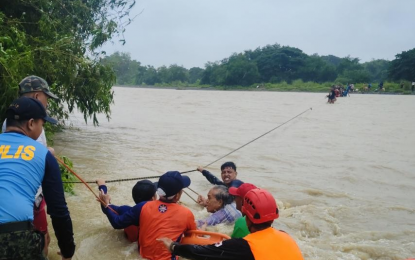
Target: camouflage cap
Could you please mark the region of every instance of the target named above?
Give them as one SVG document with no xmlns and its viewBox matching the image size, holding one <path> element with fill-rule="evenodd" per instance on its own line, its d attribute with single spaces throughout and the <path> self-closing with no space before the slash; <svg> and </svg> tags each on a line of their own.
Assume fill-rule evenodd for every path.
<svg viewBox="0 0 415 260">
<path fill-rule="evenodd" d="M 20 95 L 26 93 L 41 91 L 42 91 L 49 97 L 55 99 L 59 99 L 56 95 L 51 92 L 48 84 L 43 78 L 36 76 L 32 75 L 32 76 L 25 77 L 19 84 L 19 91 Z"/>
</svg>

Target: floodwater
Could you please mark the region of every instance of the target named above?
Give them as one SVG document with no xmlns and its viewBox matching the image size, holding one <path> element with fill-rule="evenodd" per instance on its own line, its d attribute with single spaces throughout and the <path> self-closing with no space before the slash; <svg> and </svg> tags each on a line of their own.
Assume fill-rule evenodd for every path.
<svg viewBox="0 0 415 260">
<path fill-rule="evenodd" d="M 329 259 L 399 260 L 415 256 L 415 97 L 396 95 L 366 95 L 354 94 L 346 98 L 339 98 L 335 105 L 326 104 L 325 94 L 305 93 L 170 90 L 114 87 L 115 97 L 110 123 L 100 116 L 100 128 L 85 124 L 79 112 L 70 116 L 74 128 L 58 134 L 55 139 L 55 151 L 72 159 L 77 173 L 89 182 L 101 177 L 108 180 L 159 175 L 169 170 L 187 171 L 206 165 L 310 108 L 307 112 L 229 156 L 206 168 L 219 177 L 220 165 L 226 161 L 233 161 L 237 164 L 238 178 L 268 190 L 276 197 L 281 216 L 274 223 L 274 227 L 288 232 L 297 242 L 306 260 Z M 83 184 L 76 184 L 75 195 L 66 195 L 72 218 L 77 247 L 74 259 L 140 259 L 136 245 L 127 242 L 122 231 L 112 229 L 91 192 Z M 133 205 L 131 190 L 135 181 L 108 184 L 113 204 Z M 198 171 L 189 174 L 192 181 L 191 189 L 206 195 L 210 185 Z M 198 219 L 208 214 L 183 193 L 182 203 L 190 208 Z M 56 242 L 51 225 L 52 240 L 49 256 L 51 260 L 58 259 Z M 220 226 L 211 230 L 231 233 L 232 226 Z M 195 194 L 187 190 L 192 197 L 196 198 Z"/>
</svg>

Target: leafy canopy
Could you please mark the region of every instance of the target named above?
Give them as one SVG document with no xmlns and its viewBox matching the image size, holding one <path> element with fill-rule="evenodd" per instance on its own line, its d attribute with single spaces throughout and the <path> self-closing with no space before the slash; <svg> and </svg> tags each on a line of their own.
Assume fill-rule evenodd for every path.
<svg viewBox="0 0 415 260">
<path fill-rule="evenodd" d="M 122 34 L 126 27 L 131 21 L 129 17 L 130 10 L 135 5 L 135 0 L 31 0 L 1 0 L 0 5 L 0 92 L 5 94 L 0 95 L 0 120 L 4 118 L 4 113 L 11 101 L 18 96 L 18 84 L 26 75 L 36 75 L 44 78 L 51 86 L 52 91 L 58 95 L 60 99 L 57 103 L 52 103 L 49 109 L 60 118 L 68 118 L 68 113 L 77 108 L 83 113 L 85 121 L 92 118 L 93 124 L 98 124 L 97 113 L 104 113 L 109 120 L 110 112 L 110 106 L 113 101 L 113 94 L 111 88 L 115 82 L 115 75 L 111 67 L 100 63 L 100 53 L 96 50 L 114 36 Z"/>
</svg>

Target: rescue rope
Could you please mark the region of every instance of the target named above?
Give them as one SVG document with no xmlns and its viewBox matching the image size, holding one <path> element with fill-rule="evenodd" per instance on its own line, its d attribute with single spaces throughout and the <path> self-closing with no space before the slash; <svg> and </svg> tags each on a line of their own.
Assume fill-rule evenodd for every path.
<svg viewBox="0 0 415 260">
<path fill-rule="evenodd" d="M 69 171 L 83 183 L 84 183 L 87 188 L 91 191 L 98 201 L 102 202 L 101 203 L 104 207 L 108 207 L 112 212 L 118 215 L 118 213 L 102 200 L 101 200 L 87 183 L 67 165 L 59 158 L 57 157 L 55 157 L 59 163 L 63 166 Z"/>
<path fill-rule="evenodd" d="M 136 180 L 150 179 L 154 179 L 162 177 L 160 176 L 146 176 L 148 177 L 143 177 L 129 178 L 119 179 L 104 181 L 107 183 L 120 182 Z M 80 181 L 66 181 L 62 183 L 97 183 L 94 181 L 84 181 L 86 182 Z"/>
<path fill-rule="evenodd" d="M 198 204 L 198 202 L 189 194 L 184 190 L 182 191 L 191 199 L 196 203 Z M 189 189 L 191 190 L 190 187 Z"/>
<path fill-rule="evenodd" d="M 261 135 L 250 141 L 239 147 L 228 153 L 216 160 L 203 167 L 204 168 L 206 168 L 216 162 L 224 158 L 237 151 L 251 143 L 268 134 L 275 130 L 291 121 L 312 109 L 312 107 L 308 109 L 299 114 L 285 122 L 276 127 Z M 182 174 L 193 172 L 198 170 L 197 169 L 195 170 L 191 170 L 183 172 L 180 173 Z"/>
<path fill-rule="evenodd" d="M 190 187 L 186 187 L 197 195 L 199 196 L 200 194 L 191 188 Z"/>
<path fill-rule="evenodd" d="M 312 107 L 295 116 L 274 128 L 259 136 L 255 138 L 241 146 L 228 153 L 216 160 L 212 162 L 205 166 L 203 167 L 205 168 L 222 159 L 239 150 L 251 143 L 270 133 L 291 121 L 312 109 Z M 161 174 L 160 176 L 153 176 L 143 177 L 129 178 L 110 180 L 106 181 L 106 183 L 119 182 L 129 181 L 136 180 L 148 179 L 161 178 Z M 96 183 L 95 181 L 87 181 L 80 180 L 82 181 L 66 181 L 62 183 Z M 192 170 L 181 172 L 179 173 L 184 174 L 185 174 L 197 171 L 197 168 L 196 170 Z M 192 191 L 196 194 L 199 195 L 198 193 L 193 190 L 189 188 Z"/>
</svg>

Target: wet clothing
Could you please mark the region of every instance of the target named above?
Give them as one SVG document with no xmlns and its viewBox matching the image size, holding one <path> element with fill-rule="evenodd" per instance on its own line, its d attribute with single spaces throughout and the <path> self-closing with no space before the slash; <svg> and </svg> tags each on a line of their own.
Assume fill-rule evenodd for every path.
<svg viewBox="0 0 415 260">
<path fill-rule="evenodd" d="M 236 209 L 235 203 L 230 203 L 232 204 L 228 204 L 224 207 L 217 211 L 211 214 L 208 218 L 201 220 L 197 220 L 196 223 L 198 228 L 202 227 L 206 222 L 208 226 L 212 226 L 223 223 L 230 224 L 235 222 L 235 220 L 241 217 L 241 212 Z"/>
<path fill-rule="evenodd" d="M 232 182 L 238 183 L 239 184 L 238 186 L 244 182 L 241 181 L 236 179 L 231 182 L 230 184 L 226 184 L 222 181 L 221 181 L 215 176 L 213 174 L 206 170 L 203 170 L 202 173 L 204 177 L 212 184 L 216 185 L 220 185 L 228 187 L 232 186 Z"/>
<path fill-rule="evenodd" d="M 67 258 L 72 257 L 75 249 L 71 220 L 65 199 L 59 166 L 56 160 L 46 147 L 21 133 L 11 132 L 0 134 L 0 201 L 0 224 L 6 224 L 12 222 L 33 222 L 34 218 L 33 207 L 36 193 L 41 184 L 44 192 L 45 199 L 48 205 L 48 214 L 51 216 L 52 222 L 61 252 Z"/>
<path fill-rule="evenodd" d="M 232 260 L 242 259 L 247 260 L 264 260 L 279 259 L 284 260 L 303 260 L 301 252 L 294 240 L 287 234 L 285 232 L 276 230 L 271 227 L 248 235 L 244 238 L 238 238 L 226 240 L 220 243 L 205 246 L 191 245 L 182 245 L 176 244 L 174 247 L 173 253 L 188 259 L 205 260 L 223 259 Z"/>
<path fill-rule="evenodd" d="M 139 231 L 138 222 L 137 220 L 133 225 L 130 225 L 125 228 L 124 227 L 124 232 L 127 238 L 130 242 L 138 242 Z M 119 215 L 122 215 L 131 210 L 132 206 L 119 206 L 111 205 L 111 208 L 115 210 Z M 106 185 L 100 185 L 98 190 L 102 190 L 105 194 L 107 193 L 107 189 Z M 105 213 L 104 207 L 102 207 L 103 212 Z M 118 225 L 122 225 L 124 224 L 120 224 Z"/>
<path fill-rule="evenodd" d="M 163 244 L 155 239 L 162 237 L 167 237 L 175 241 L 180 241 L 182 235 L 185 231 L 192 230 L 196 230 L 195 220 L 192 212 L 187 208 L 176 203 L 169 203 L 158 200 L 156 201 L 147 201 L 139 203 L 123 213 L 124 214 L 117 215 L 107 208 L 103 208 L 103 211 L 107 216 L 112 226 L 116 229 L 120 229 L 125 228 L 131 225 L 139 225 L 139 243 L 140 255 L 144 258 L 151 260 L 169 260 L 174 259 L 169 251 L 165 248 Z M 120 207 L 111 205 L 109 206 L 118 212 Z"/>
<path fill-rule="evenodd" d="M 335 99 L 336 98 L 336 94 L 335 90 L 331 90 L 331 92 L 329 94 L 328 99 L 331 100 Z"/>
<path fill-rule="evenodd" d="M 232 235 L 231 234 L 231 238 L 242 238 L 249 234 L 250 234 L 249 230 L 247 226 L 245 217 L 241 217 L 235 221 L 235 223 Z"/>
<path fill-rule="evenodd" d="M 138 242 L 139 232 L 139 227 L 137 226 L 131 225 L 123 230 L 127 238 L 130 242 Z M 138 245 L 139 247 L 139 244 Z"/>
</svg>

